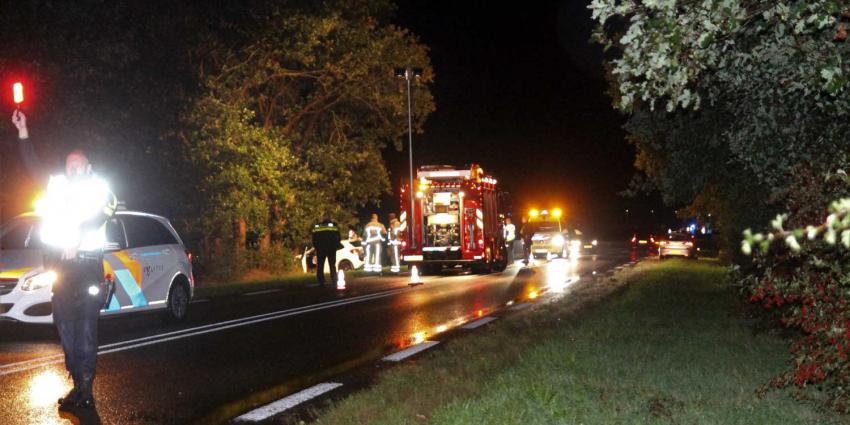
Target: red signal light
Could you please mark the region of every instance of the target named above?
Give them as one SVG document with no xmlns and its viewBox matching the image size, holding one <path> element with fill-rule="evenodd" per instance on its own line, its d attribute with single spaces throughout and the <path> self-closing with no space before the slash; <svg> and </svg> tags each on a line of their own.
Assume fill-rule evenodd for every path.
<svg viewBox="0 0 850 425">
<path fill-rule="evenodd" d="M 20 105 L 24 101 L 24 97 L 23 84 L 20 82 L 15 82 L 13 85 L 13 100 L 16 105 Z"/>
</svg>

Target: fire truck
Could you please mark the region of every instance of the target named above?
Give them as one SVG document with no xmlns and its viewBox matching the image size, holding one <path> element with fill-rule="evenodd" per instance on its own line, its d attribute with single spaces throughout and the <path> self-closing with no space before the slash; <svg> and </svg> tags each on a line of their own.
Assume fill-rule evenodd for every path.
<svg viewBox="0 0 850 425">
<path fill-rule="evenodd" d="M 402 261 L 410 267 L 415 265 L 423 273 L 437 273 L 444 267 L 465 266 L 478 273 L 504 270 L 507 266 L 507 254 L 504 241 L 502 220 L 499 209 L 499 191 L 496 179 L 485 174 L 481 166 L 473 165 L 467 169 L 458 169 L 451 166 L 434 165 L 418 168 L 413 195 L 409 196 L 411 188 L 406 184 L 401 190 L 401 199 Z"/>
</svg>

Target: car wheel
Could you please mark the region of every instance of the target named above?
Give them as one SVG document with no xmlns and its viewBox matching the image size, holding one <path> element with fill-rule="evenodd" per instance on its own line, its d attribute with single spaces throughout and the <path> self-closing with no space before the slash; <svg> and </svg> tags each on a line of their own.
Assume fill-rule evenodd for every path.
<svg viewBox="0 0 850 425">
<path fill-rule="evenodd" d="M 185 282 L 177 281 L 173 283 L 173 284 L 168 296 L 166 312 L 166 320 L 170 322 L 179 322 L 184 320 L 187 314 L 190 297 L 188 286 Z"/>
<path fill-rule="evenodd" d="M 346 273 L 353 269 L 353 264 L 348 260 L 344 260 L 340 261 L 336 269 L 346 272 Z"/>
</svg>

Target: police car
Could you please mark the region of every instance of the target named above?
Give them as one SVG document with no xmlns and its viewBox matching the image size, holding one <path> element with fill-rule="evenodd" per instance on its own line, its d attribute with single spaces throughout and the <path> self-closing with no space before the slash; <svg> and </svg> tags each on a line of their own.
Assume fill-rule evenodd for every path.
<svg viewBox="0 0 850 425">
<path fill-rule="evenodd" d="M 139 212 L 119 211 L 106 224 L 107 239 L 103 262 L 108 291 L 104 295 L 105 307 L 100 311 L 103 316 L 150 310 L 163 310 L 169 320 L 183 320 L 194 290 L 191 255 L 168 220 L 160 216 Z M 0 320 L 52 324 L 52 285 L 61 281 L 54 271 L 44 269 L 42 247 L 38 233 L 40 218 L 34 214 L 23 214 L 12 219 L 0 228 Z"/>
</svg>

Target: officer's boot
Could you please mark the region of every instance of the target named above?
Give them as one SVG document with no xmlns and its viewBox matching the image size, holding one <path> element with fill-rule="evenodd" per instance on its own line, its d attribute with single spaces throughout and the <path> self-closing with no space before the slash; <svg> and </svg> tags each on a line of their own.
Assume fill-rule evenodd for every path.
<svg viewBox="0 0 850 425">
<path fill-rule="evenodd" d="M 80 380 L 77 374 L 71 374 L 74 385 L 72 389 L 64 396 L 58 399 L 59 407 L 60 410 L 66 410 L 78 404 L 81 398 L 80 384 Z"/>
<path fill-rule="evenodd" d="M 80 381 L 80 397 L 77 403 L 77 407 L 82 408 L 95 408 L 95 402 L 92 390 L 93 382 L 94 377 L 93 374 L 82 374 Z"/>
</svg>

